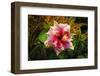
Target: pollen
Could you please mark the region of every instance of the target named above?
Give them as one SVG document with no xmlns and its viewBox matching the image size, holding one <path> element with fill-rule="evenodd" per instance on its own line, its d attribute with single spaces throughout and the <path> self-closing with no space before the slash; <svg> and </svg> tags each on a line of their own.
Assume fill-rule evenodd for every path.
<svg viewBox="0 0 100 76">
<path fill-rule="evenodd" d="M 66 34 L 62 37 L 62 41 L 67 41 L 68 37 Z"/>
</svg>

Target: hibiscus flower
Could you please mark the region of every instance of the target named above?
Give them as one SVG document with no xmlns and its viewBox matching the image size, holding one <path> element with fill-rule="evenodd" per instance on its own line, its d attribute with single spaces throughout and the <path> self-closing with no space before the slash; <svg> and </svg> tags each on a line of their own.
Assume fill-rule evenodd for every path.
<svg viewBox="0 0 100 76">
<path fill-rule="evenodd" d="M 49 31 L 47 33 L 48 37 L 46 41 L 45 40 L 44 44 L 49 47 L 53 47 L 57 55 L 61 54 L 59 53 L 61 52 L 65 49 L 70 48 L 70 49 L 74 49 L 72 42 L 72 40 L 70 30 L 70 25 L 66 24 L 61 24 L 63 23 L 58 24 L 55 20 L 54 22 L 54 26 L 50 27 Z"/>
</svg>

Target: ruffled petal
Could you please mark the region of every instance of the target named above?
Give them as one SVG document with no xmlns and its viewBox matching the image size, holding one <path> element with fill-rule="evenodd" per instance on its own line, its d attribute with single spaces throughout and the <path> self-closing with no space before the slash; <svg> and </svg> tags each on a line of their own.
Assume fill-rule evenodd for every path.
<svg viewBox="0 0 100 76">
<path fill-rule="evenodd" d="M 55 20 L 54 25 L 55 26 L 50 27 L 49 31 L 47 32 L 48 38 L 44 43 L 46 46 L 50 46 L 54 47 L 55 51 L 57 55 L 65 49 L 68 48 L 74 49 L 73 45 L 71 41 L 72 41 L 70 30 L 70 25 L 66 24 L 60 24 L 62 23 L 58 24 Z"/>
</svg>

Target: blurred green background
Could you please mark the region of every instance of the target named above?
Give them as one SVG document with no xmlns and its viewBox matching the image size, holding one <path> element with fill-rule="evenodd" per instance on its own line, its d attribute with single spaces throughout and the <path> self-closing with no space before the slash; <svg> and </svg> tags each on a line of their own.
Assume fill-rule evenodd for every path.
<svg viewBox="0 0 100 76">
<path fill-rule="evenodd" d="M 56 59 L 72 59 L 83 58 L 87 58 L 88 56 L 88 18 L 86 17 L 70 17 L 66 16 L 68 17 L 62 16 L 50 16 L 34 15 L 28 15 L 28 59 L 29 61 L 34 60 L 48 60 L 53 59 L 51 60 Z M 66 49 L 63 51 L 57 56 L 53 48 L 52 47 L 50 48 L 45 47 L 44 42 L 47 38 L 47 35 L 46 34 L 50 27 L 51 26 L 53 26 L 54 21 L 57 21 L 59 23 L 66 23 L 70 25 L 71 29 L 71 33 L 73 41 L 72 42 L 74 46 L 74 50 L 68 49 Z"/>
</svg>

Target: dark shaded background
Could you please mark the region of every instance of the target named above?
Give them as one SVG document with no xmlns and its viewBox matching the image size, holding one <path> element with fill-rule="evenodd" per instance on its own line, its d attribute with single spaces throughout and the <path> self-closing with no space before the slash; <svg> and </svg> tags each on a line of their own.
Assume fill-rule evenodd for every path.
<svg viewBox="0 0 100 76">
<path fill-rule="evenodd" d="M 49 16 L 33 15 L 28 15 L 28 60 L 43 60 L 58 59 L 70 59 L 83 58 L 87 58 L 88 56 L 88 48 L 86 47 L 88 47 L 87 43 L 88 44 L 88 18 L 86 17 L 72 17 L 56 16 Z M 54 20 L 58 22 L 59 23 L 66 23 L 70 25 L 71 27 L 71 34 L 73 38 L 73 40 L 74 50 L 68 49 L 66 49 L 57 56 L 53 48 L 52 47 L 50 48 L 45 47 L 44 42 L 45 41 L 47 37 L 46 36 L 46 32 L 49 30 L 50 26 L 54 26 L 53 25 Z"/>
</svg>

